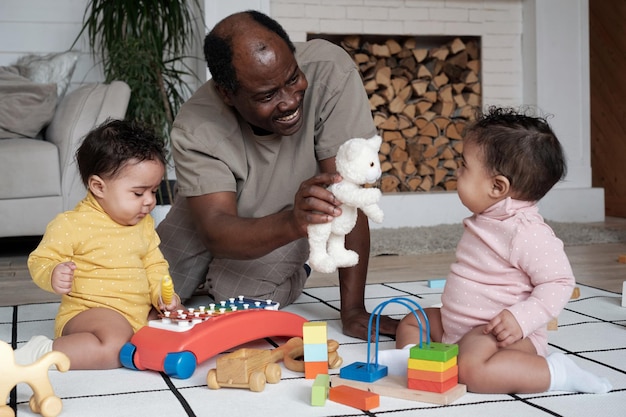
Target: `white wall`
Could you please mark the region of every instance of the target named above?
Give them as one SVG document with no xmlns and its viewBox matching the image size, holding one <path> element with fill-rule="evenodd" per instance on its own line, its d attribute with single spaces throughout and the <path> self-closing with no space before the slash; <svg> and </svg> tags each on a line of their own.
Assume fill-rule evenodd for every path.
<svg viewBox="0 0 626 417">
<path fill-rule="evenodd" d="M 0 5 L 0 65 L 11 65 L 21 56 L 30 53 L 42 54 L 66 51 L 70 49 L 82 26 L 82 19 L 87 0 L 1 0 Z M 95 66 L 89 55 L 84 39 L 75 46 L 74 50 L 81 53 L 72 81 L 71 89 L 82 83 L 102 81 L 104 77 L 100 67 Z"/>
<path fill-rule="evenodd" d="M 0 66 L 13 64 L 21 56 L 32 53 L 39 54 L 56 53 L 71 50 L 81 53 L 74 73 L 70 90 L 84 83 L 101 82 L 105 78 L 101 66 L 91 57 L 86 36 L 84 34 L 74 46 L 73 44 L 81 30 L 83 16 L 89 0 L 0 0 Z M 198 72 L 204 82 L 205 78 L 204 70 L 206 66 L 202 52 L 202 38 L 196 44 L 198 60 L 189 60 L 188 64 Z M 194 84 L 194 89 L 202 83 L 191 79 L 190 84 Z"/>
<path fill-rule="evenodd" d="M 295 41 L 305 40 L 307 33 L 362 33 L 398 35 L 479 35 L 482 40 L 482 75 L 484 103 L 510 105 L 533 104 L 554 115 L 551 123 L 564 146 L 568 159 L 569 173 L 565 181 L 557 186 L 540 203 L 542 212 L 547 219 L 565 221 L 600 221 L 604 219 L 604 190 L 591 188 L 590 141 L 589 125 L 588 0 L 268 0 L 205 0 L 205 17 L 208 28 L 230 13 L 251 8 L 262 10 L 277 19 Z M 0 65 L 8 65 L 25 53 L 43 53 L 67 50 L 80 30 L 86 0 L 0 0 Z M 404 193 L 395 195 L 385 195 L 381 204 L 387 215 L 382 227 L 396 227 L 457 223 L 469 213 L 460 203 L 455 193 Z M 82 42 L 75 49 L 83 51 L 72 84 L 103 80 L 101 72 L 92 62 L 86 50 L 86 43 Z"/>
</svg>

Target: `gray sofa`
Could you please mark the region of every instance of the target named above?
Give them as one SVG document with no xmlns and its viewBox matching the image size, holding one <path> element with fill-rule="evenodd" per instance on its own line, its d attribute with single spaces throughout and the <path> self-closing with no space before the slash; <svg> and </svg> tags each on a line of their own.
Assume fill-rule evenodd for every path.
<svg viewBox="0 0 626 417">
<path fill-rule="evenodd" d="M 45 130 L 44 139 L 18 138 L 0 139 L 0 237 L 25 236 L 42 236 L 47 225 L 58 213 L 72 209 L 85 195 L 86 191 L 81 181 L 74 159 L 74 154 L 82 139 L 88 131 L 108 118 L 124 119 L 130 96 L 130 89 L 125 82 L 115 81 L 109 84 L 90 84 L 84 85 L 66 94 L 56 107 L 52 121 Z"/>
</svg>

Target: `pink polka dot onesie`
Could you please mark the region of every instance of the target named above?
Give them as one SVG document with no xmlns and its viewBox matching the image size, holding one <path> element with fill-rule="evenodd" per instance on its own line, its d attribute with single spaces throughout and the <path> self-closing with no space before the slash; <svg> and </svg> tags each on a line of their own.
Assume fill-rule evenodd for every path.
<svg viewBox="0 0 626 417">
<path fill-rule="evenodd" d="M 539 355 L 545 356 L 547 352 L 547 323 L 559 314 L 571 297 L 575 282 L 572 270 L 561 241 L 544 221 L 535 203 L 507 198 L 478 215 L 474 215 L 464 220 L 464 232 L 456 251 L 456 261 L 451 267 L 443 294 L 441 312 L 444 331 L 443 343 L 456 343 L 473 328 L 487 323 L 504 309 L 508 309 L 514 316 L 522 329 L 524 337 L 528 337 L 534 345 Z"/>
</svg>

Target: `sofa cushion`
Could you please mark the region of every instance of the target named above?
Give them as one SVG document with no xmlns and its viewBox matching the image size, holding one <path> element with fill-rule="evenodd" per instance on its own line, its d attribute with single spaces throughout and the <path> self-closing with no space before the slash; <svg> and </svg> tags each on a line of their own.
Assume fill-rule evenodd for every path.
<svg viewBox="0 0 626 417">
<path fill-rule="evenodd" d="M 73 208 L 76 203 L 85 196 L 86 190 L 79 175 L 75 161 L 75 153 L 85 135 L 95 126 L 99 125 L 109 117 L 123 118 L 129 98 L 130 91 L 126 83 L 114 82 L 109 85 L 98 83 L 85 84 L 67 94 L 58 105 L 53 119 L 45 133 L 45 139 L 58 147 L 62 178 L 61 191 L 65 198 L 64 204 L 66 210 Z"/>
<path fill-rule="evenodd" d="M 53 119 L 57 98 L 57 86 L 53 84 L 39 84 L 21 76 L 13 71 L 8 67 L 0 67 L 0 139 L 25 137 L 34 138 Z"/>
<path fill-rule="evenodd" d="M 61 100 L 67 91 L 78 60 L 78 52 L 67 51 L 69 52 L 54 53 L 43 55 L 31 54 L 20 57 L 17 61 L 15 65 L 21 75 L 36 83 L 49 84 L 55 84 L 57 87 L 57 99 Z"/>
<path fill-rule="evenodd" d="M 36 197 L 55 196 L 61 195 L 58 149 L 54 144 L 42 140 L 21 138 L 23 139 L 10 139 L 0 140 L 0 194 L 0 199 L 10 199 Z"/>
</svg>

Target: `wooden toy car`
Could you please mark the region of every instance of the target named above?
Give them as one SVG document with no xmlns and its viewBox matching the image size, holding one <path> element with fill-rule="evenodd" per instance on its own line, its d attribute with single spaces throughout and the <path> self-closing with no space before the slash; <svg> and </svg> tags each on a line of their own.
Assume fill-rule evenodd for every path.
<svg viewBox="0 0 626 417">
<path fill-rule="evenodd" d="M 282 346 L 272 350 L 268 350 L 244 348 L 218 358 L 216 364 L 217 368 L 209 371 L 207 375 L 207 384 L 210 389 L 218 389 L 222 387 L 247 388 L 254 392 L 260 392 L 264 390 L 266 382 L 271 383 L 278 383 L 281 378 L 281 367 L 276 363 L 284 358 L 285 352 L 298 346 L 298 342 L 296 338 L 292 338 Z"/>
<path fill-rule="evenodd" d="M 225 387 L 238 388 L 248 388 L 252 391 L 257 392 L 263 391 L 266 383 L 279 383 L 282 373 L 281 368 L 276 362 L 284 360 L 286 368 L 296 372 L 304 372 L 304 363 L 301 359 L 304 351 L 304 344 L 301 337 L 292 337 L 284 345 L 272 350 L 253 349 L 244 348 L 220 357 L 216 360 L 216 368 L 209 370 L 207 377 L 207 384 L 210 389 L 217 389 Z M 342 360 L 337 351 L 339 344 L 333 340 L 328 340 L 329 366 L 332 370 L 341 366 Z"/>
</svg>

